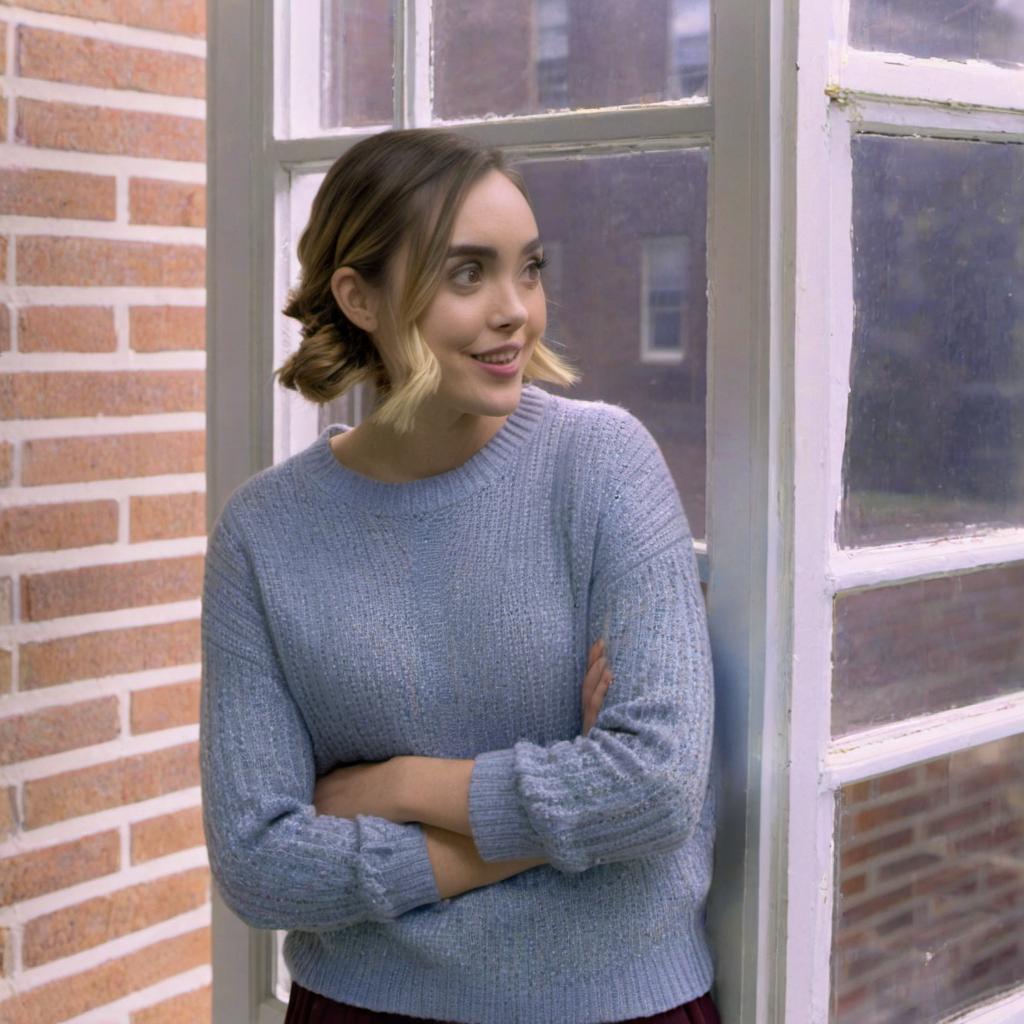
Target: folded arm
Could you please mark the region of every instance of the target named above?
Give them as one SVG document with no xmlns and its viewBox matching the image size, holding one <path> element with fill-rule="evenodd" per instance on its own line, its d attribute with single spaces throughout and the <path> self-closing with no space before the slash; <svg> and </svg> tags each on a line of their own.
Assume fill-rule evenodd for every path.
<svg viewBox="0 0 1024 1024">
<path fill-rule="evenodd" d="M 373 815 L 359 815 L 353 820 L 316 814 L 312 799 L 316 780 L 311 738 L 285 682 L 263 616 L 259 595 L 243 543 L 222 515 L 210 536 L 207 549 L 201 620 L 203 673 L 200 719 L 200 755 L 203 820 L 212 874 L 227 905 L 245 922 L 257 928 L 328 931 L 366 921 L 385 921 L 441 898 L 424 829 L 417 823 L 400 824 Z"/>
<path fill-rule="evenodd" d="M 524 740 L 507 749 L 477 754 L 466 796 L 472 836 L 484 861 L 541 856 L 564 872 L 581 872 L 592 866 L 671 850 L 685 843 L 698 825 L 708 792 L 714 711 L 710 647 L 691 534 L 675 486 L 658 445 L 642 423 L 623 409 L 610 419 L 608 471 L 602 492 L 602 510 L 595 548 L 588 617 L 589 639 L 603 634 L 614 682 L 592 729 L 585 735 L 543 746 Z"/>
</svg>

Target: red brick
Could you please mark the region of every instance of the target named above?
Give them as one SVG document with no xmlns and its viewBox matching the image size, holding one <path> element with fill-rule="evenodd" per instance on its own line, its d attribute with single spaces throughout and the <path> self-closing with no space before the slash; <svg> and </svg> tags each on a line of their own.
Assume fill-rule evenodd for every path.
<svg viewBox="0 0 1024 1024">
<path fill-rule="evenodd" d="M 18 829 L 16 799 L 16 790 L 14 786 L 8 786 L 0 789 L 0 839 L 14 834 Z"/>
<path fill-rule="evenodd" d="M 209 901 L 210 871 L 206 866 L 130 886 L 29 920 L 24 924 L 22 954 L 25 968 L 35 967 L 97 946 L 199 908 Z"/>
<path fill-rule="evenodd" d="M 931 802 L 928 794 L 917 793 L 899 800 L 860 811 L 853 818 L 853 828 L 859 833 L 876 829 L 891 822 L 904 821 L 918 816 L 929 808 Z"/>
<path fill-rule="evenodd" d="M 178 494 L 139 496 L 131 496 L 129 503 L 129 541 L 134 543 L 152 540 L 206 535 L 205 510 L 205 492 L 189 492 Z"/>
<path fill-rule="evenodd" d="M 193 619 L 124 629 L 107 630 L 52 640 L 25 643 L 20 646 L 20 688 L 24 690 L 56 685 L 82 679 L 149 670 L 200 661 L 199 634 L 199 620 Z"/>
<path fill-rule="evenodd" d="M 9 351 L 11 347 L 10 328 L 10 311 L 8 306 L 4 304 L 0 304 L 0 351 Z"/>
<path fill-rule="evenodd" d="M 22 579 L 22 621 L 39 621 L 53 618 L 194 599 L 201 595 L 204 560 L 202 554 L 174 558 L 150 559 L 135 562 L 83 567 L 75 569 L 24 575 Z"/>
<path fill-rule="evenodd" d="M 6 625 L 11 623 L 13 614 L 12 601 L 13 590 L 12 585 L 12 581 L 10 577 L 0 577 L 0 625 Z"/>
<path fill-rule="evenodd" d="M 205 286 L 205 249 L 201 246 L 165 244 L 151 242 L 53 236 L 21 236 L 17 239 L 18 285 L 100 286 L 105 287 L 167 287 L 198 288 Z"/>
<path fill-rule="evenodd" d="M 13 967 L 13 939 L 11 929 L 5 927 L 0 929 L 0 977 L 5 977 L 11 974 Z"/>
<path fill-rule="evenodd" d="M 870 841 L 848 845 L 845 836 L 840 851 L 840 863 L 844 869 L 867 860 L 875 858 L 882 854 L 908 845 L 912 842 L 914 835 L 913 829 L 908 828 L 891 833 Z"/>
<path fill-rule="evenodd" d="M 59 371 L 27 372 L 0 375 L 0 419 L 34 419 L 58 417 L 123 416 L 172 412 L 205 410 L 205 374 L 200 370 L 119 370 L 90 372 Z"/>
<path fill-rule="evenodd" d="M 130 855 L 132 864 L 138 864 L 184 850 L 206 845 L 202 819 L 202 808 L 197 806 L 132 823 L 130 839 L 131 849 Z"/>
<path fill-rule="evenodd" d="M 41 306 L 21 308 L 18 313 L 19 351 L 114 352 L 117 347 L 113 308 L 98 306 Z"/>
<path fill-rule="evenodd" d="M 17 7 L 92 20 L 124 24 L 164 32 L 205 38 L 206 30 L 206 5 L 204 0 L 175 0 L 174 4 L 161 0 L 17 0 Z"/>
<path fill-rule="evenodd" d="M 0 486 L 4 486 L 8 485 L 12 482 L 13 466 L 13 445 L 8 442 L 0 442 Z"/>
<path fill-rule="evenodd" d="M 27 830 L 97 812 L 155 798 L 169 793 L 199 785 L 198 743 L 189 743 L 26 781 L 23 788 L 23 829 Z"/>
<path fill-rule="evenodd" d="M 131 178 L 129 185 L 129 219 L 131 223 L 177 226 L 188 226 L 201 227 L 205 225 L 206 215 L 206 192 L 204 184 L 167 181 L 160 179 Z"/>
<path fill-rule="evenodd" d="M 35 147 L 82 152 L 156 158 L 194 162 L 205 162 L 205 122 L 200 119 L 168 114 L 18 98 L 16 102 L 15 141 Z"/>
<path fill-rule="evenodd" d="M 179 96 L 202 98 L 205 94 L 205 61 L 202 57 L 110 42 L 100 39 L 27 26 L 19 26 L 17 32 L 19 77 L 71 83 L 100 88 L 130 90 Z"/>
<path fill-rule="evenodd" d="M 0 719 L 0 764 L 10 764 L 58 753 L 112 740 L 120 734 L 120 720 L 117 697 L 111 696 L 46 708 Z"/>
<path fill-rule="evenodd" d="M 190 349 L 203 349 L 205 345 L 205 306 L 132 306 L 129 313 L 130 333 L 130 344 L 132 349 L 145 352 Z"/>
<path fill-rule="evenodd" d="M 0 213 L 13 215 L 111 221 L 116 218 L 116 182 L 112 176 L 78 172 L 32 168 L 0 168 Z"/>
<path fill-rule="evenodd" d="M 142 733 L 197 723 L 199 718 L 200 686 L 199 679 L 187 682 L 170 684 L 133 691 L 131 695 L 130 728 L 133 733 Z"/>
<path fill-rule="evenodd" d="M 57 1024 L 199 966 L 209 964 L 211 951 L 210 928 L 206 926 L 187 933 L 155 942 L 121 957 L 107 960 L 96 967 L 21 991 L 0 1003 L 0 1018 L 7 1024 Z"/>
<path fill-rule="evenodd" d="M 70 841 L 14 855 L 0 862 L 0 905 L 5 906 L 31 899 L 116 872 L 120 869 L 120 840 L 118 831 L 112 829 L 104 832 L 76 838 Z"/>
<path fill-rule="evenodd" d="M 26 486 L 48 484 L 202 472 L 205 464 L 205 433 L 201 431 L 170 431 L 164 432 L 32 440 L 23 442 L 22 481 Z"/>
<path fill-rule="evenodd" d="M 172 997 L 152 1006 L 132 1013 L 130 1017 L 131 1024 L 181 1024 L 186 1021 L 190 1024 L 209 1024 L 212 1020 L 212 995 L 211 986 L 207 985 L 200 988 Z"/>
<path fill-rule="evenodd" d="M 0 649 L 0 695 L 12 692 L 12 664 L 11 651 L 6 649 Z"/>
<path fill-rule="evenodd" d="M 33 551 L 50 551 L 117 542 L 118 503 L 112 500 L 90 501 L 16 506 L 0 510 L 0 555 L 5 555 Z"/>
</svg>

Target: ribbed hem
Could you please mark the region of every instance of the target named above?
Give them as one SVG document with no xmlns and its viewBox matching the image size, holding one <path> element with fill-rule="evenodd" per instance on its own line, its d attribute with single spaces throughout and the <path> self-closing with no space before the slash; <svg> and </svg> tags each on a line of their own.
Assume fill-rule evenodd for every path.
<svg viewBox="0 0 1024 1024">
<path fill-rule="evenodd" d="M 437 509 L 457 502 L 506 471 L 517 457 L 527 439 L 542 420 L 552 396 L 534 384 L 522 387 L 519 403 L 496 434 L 464 463 L 452 470 L 417 480 L 402 482 L 383 482 L 360 474 L 339 462 L 330 446 L 330 437 L 353 427 L 337 423 L 326 426 L 315 442 L 296 456 L 298 468 L 336 499 L 381 513 L 399 515 Z"/>
<path fill-rule="evenodd" d="M 547 962 L 525 967 L 511 964 L 509 973 L 481 973 L 471 965 L 455 973 L 422 952 L 389 946 L 387 933 L 360 936 L 360 942 L 344 932 L 321 935 L 292 931 L 286 937 L 283 954 L 291 976 L 306 988 L 333 1000 L 382 1012 L 442 1021 L 488 1024 L 592 1024 L 596 1021 L 622 1021 L 661 1013 L 708 993 L 715 979 L 713 957 L 697 913 L 682 915 L 666 942 L 645 950 L 624 950 L 615 970 L 596 979 L 568 964 L 564 975 L 551 975 Z M 438 942 L 443 942 L 443 913 L 436 923 Z M 530 949 L 529 937 L 523 935 L 524 950 Z"/>
<path fill-rule="evenodd" d="M 545 852 L 517 795 L 514 774 L 515 748 L 509 749 L 483 752 L 475 756 L 469 789 L 469 816 L 473 839 L 482 859 L 487 862 L 542 857 Z"/>
</svg>

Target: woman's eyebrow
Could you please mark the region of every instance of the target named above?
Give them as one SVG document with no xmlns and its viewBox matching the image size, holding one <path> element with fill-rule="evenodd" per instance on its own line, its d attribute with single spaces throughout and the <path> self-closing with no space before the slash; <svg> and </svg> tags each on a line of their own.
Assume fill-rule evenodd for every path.
<svg viewBox="0 0 1024 1024">
<path fill-rule="evenodd" d="M 488 246 L 469 244 L 461 244 L 449 248 L 445 258 L 470 255 L 477 256 L 484 258 L 497 259 L 497 249 Z M 521 254 L 525 254 L 533 250 L 541 247 L 541 239 L 537 237 L 528 242 L 522 247 Z"/>
</svg>

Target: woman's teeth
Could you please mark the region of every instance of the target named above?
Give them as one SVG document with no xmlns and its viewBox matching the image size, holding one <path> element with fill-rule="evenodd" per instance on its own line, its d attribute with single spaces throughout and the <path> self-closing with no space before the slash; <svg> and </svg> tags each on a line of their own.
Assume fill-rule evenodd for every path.
<svg viewBox="0 0 1024 1024">
<path fill-rule="evenodd" d="M 474 355 L 473 358 L 483 362 L 498 364 L 507 364 L 512 362 L 516 357 L 517 353 L 514 352 L 504 356 L 494 356 Z"/>
</svg>

